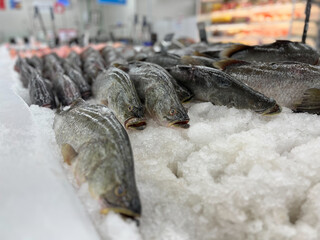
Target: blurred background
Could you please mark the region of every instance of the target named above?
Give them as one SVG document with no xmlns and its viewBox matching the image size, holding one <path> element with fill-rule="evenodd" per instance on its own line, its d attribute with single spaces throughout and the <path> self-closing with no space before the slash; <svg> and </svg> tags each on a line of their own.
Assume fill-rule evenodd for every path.
<svg viewBox="0 0 320 240">
<path fill-rule="evenodd" d="M 174 33 L 175 38 L 184 37 L 199 40 L 197 23 L 203 22 L 206 30 L 209 42 L 238 42 L 248 44 L 270 43 L 277 39 L 288 39 L 294 41 L 301 41 L 305 19 L 306 1 L 290 0 L 243 0 L 239 1 L 227 0 L 98 0 L 0 0 L 0 42 L 8 42 L 19 44 L 31 44 L 35 42 L 69 44 L 84 44 L 91 42 L 121 41 L 126 43 L 147 44 L 163 39 L 167 33 Z M 312 5 L 308 32 L 307 43 L 314 47 L 319 46 L 319 22 L 320 14 L 318 1 L 312 1 Z"/>
</svg>

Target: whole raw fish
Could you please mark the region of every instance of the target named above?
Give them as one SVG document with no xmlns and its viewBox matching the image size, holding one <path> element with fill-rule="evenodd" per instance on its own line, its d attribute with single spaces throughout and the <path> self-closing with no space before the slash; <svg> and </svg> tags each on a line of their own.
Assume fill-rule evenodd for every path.
<svg viewBox="0 0 320 240">
<path fill-rule="evenodd" d="M 179 65 L 168 69 L 168 72 L 181 84 L 182 84 L 195 93 L 195 98 L 204 101 L 209 101 L 216 105 L 224 105 L 230 107 L 235 107 L 241 109 L 250 109 L 262 114 L 271 114 L 278 113 L 282 110 L 276 103 L 275 101 L 254 90 L 233 77 L 219 70 L 212 68 L 200 66 L 185 66 Z"/>
<path fill-rule="evenodd" d="M 80 92 L 83 99 L 86 99 L 91 96 L 91 88 L 90 86 L 79 71 L 74 68 L 66 61 L 62 59 L 61 58 L 61 63 L 66 75 L 68 75 L 72 81 L 76 84 L 79 89 Z"/>
<path fill-rule="evenodd" d="M 107 214 L 110 210 L 131 217 L 138 217 L 141 213 L 141 207 L 139 195 L 136 185 L 135 179 L 133 155 L 130 142 L 127 133 L 121 124 L 110 110 L 105 105 L 89 105 L 80 99 L 72 105 L 69 109 L 56 114 L 53 127 L 56 135 L 56 141 L 60 146 L 65 162 L 73 165 L 74 175 L 79 185 L 87 181 L 91 195 L 101 203 L 101 213 Z"/>
<path fill-rule="evenodd" d="M 52 83 L 53 81 L 53 86 L 59 100 L 63 106 L 68 105 L 69 105 L 76 100 L 81 97 L 81 95 L 79 89 L 75 83 L 66 75 L 64 73 L 58 72 L 53 76 Z"/>
<path fill-rule="evenodd" d="M 141 62 L 135 62 L 130 64 L 129 65 L 129 75 L 131 79 L 134 83 L 138 94 L 141 100 L 144 102 L 147 112 L 154 118 L 162 125 L 167 126 L 173 126 L 185 128 L 189 128 L 189 118 L 186 110 L 182 105 L 177 95 L 174 87 L 168 74 L 165 70 L 161 70 L 159 66 L 155 67 L 153 64 Z"/>
<path fill-rule="evenodd" d="M 98 51 L 94 50 L 93 48 L 89 47 L 81 54 L 81 58 L 83 63 L 83 70 L 85 77 L 90 84 L 91 84 L 102 70 L 105 69 L 105 63 Z"/>
<path fill-rule="evenodd" d="M 46 83 L 44 79 L 40 76 L 39 72 L 34 69 L 29 70 L 33 73 L 30 74 L 29 83 L 29 87 L 28 85 L 30 99 L 32 104 L 38 105 L 42 107 L 54 108 L 55 107 L 55 103 L 54 96 L 52 90 Z"/>
<path fill-rule="evenodd" d="M 252 63 L 235 60 L 226 60 L 224 61 L 218 62 L 214 65 L 239 80 L 243 82 L 252 88 L 266 95 L 266 96 L 274 98 L 281 106 L 285 106 L 295 111 L 300 111 L 320 114 L 320 67 L 308 64 L 295 62 L 267 63 Z"/>
<path fill-rule="evenodd" d="M 75 69 L 79 72 L 81 73 L 82 71 L 82 64 L 81 60 L 80 55 L 75 52 L 76 51 L 71 51 L 68 56 L 67 59 L 68 63 Z"/>
<path fill-rule="evenodd" d="M 231 58 L 235 59 L 248 61 L 267 62 L 271 62 L 292 61 L 301 62 L 316 65 L 319 61 L 319 55 L 316 50 L 307 45 L 300 42 L 293 42 L 285 40 L 279 40 L 271 44 L 259 45 L 254 46 L 240 45 L 234 45 L 224 50 L 220 54 L 220 58 Z"/>
<path fill-rule="evenodd" d="M 109 69 L 104 71 L 100 73 L 93 83 L 92 88 L 93 94 L 98 100 L 107 105 L 114 111 L 117 117 L 121 123 L 123 123 L 126 128 L 142 130 L 146 127 L 146 122 L 144 118 L 144 109 L 142 105 L 135 89 L 134 85 L 130 79 L 128 74 L 121 70 L 115 67 L 110 67 Z"/>
</svg>

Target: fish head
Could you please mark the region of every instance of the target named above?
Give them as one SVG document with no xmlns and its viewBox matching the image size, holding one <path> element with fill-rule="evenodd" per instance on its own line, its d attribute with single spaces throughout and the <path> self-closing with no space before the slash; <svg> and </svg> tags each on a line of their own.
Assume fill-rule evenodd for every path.
<svg viewBox="0 0 320 240">
<path fill-rule="evenodd" d="M 92 140 L 86 143 L 79 149 L 74 170 L 78 182 L 85 173 L 88 182 L 90 194 L 99 201 L 102 214 L 107 214 L 110 210 L 128 217 L 137 217 L 141 215 L 141 205 L 138 191 L 135 183 L 133 159 L 122 159 L 128 157 L 127 154 L 119 154 L 119 145 L 107 139 L 99 139 L 95 140 Z"/>
<path fill-rule="evenodd" d="M 99 199 L 101 207 L 101 213 L 106 215 L 109 211 L 113 211 L 127 217 L 135 218 L 141 216 L 141 206 L 140 199 L 138 193 L 130 190 L 130 186 L 124 182 L 120 183 L 121 182 L 114 182 L 112 188 L 108 191 L 101 195 Z"/>
<path fill-rule="evenodd" d="M 144 116 L 144 108 L 136 94 L 131 96 L 132 95 L 124 93 L 119 95 L 117 105 L 118 105 L 117 109 L 118 115 L 122 117 L 123 119 L 124 125 L 126 129 L 143 130 L 146 126 L 146 120 Z"/>
<path fill-rule="evenodd" d="M 280 113 L 282 110 L 282 108 L 278 105 L 274 99 L 270 98 L 267 97 L 262 94 L 258 93 L 254 94 L 252 94 L 251 98 L 248 98 L 248 107 L 249 105 L 251 109 L 260 114 L 265 115 L 274 115 Z"/>
<path fill-rule="evenodd" d="M 190 120 L 186 110 L 182 105 L 178 99 L 177 97 L 170 96 L 170 93 L 169 95 L 156 102 L 154 106 L 154 115 L 156 119 L 161 125 L 171 127 L 175 127 L 188 128 L 189 126 L 188 122 Z"/>
</svg>

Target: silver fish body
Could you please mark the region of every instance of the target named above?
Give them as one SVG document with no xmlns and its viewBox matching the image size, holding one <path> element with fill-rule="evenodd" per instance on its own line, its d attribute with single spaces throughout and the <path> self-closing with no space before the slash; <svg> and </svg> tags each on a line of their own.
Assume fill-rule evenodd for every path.
<svg viewBox="0 0 320 240">
<path fill-rule="evenodd" d="M 224 50 L 220 54 L 220 58 L 231 58 L 240 60 L 262 62 L 270 62 L 293 61 L 300 62 L 315 65 L 319 63 L 319 55 L 316 50 L 307 45 L 300 42 L 293 42 L 285 40 L 279 40 L 275 42 L 270 44 L 252 46 L 240 45 L 234 45 Z"/>
<path fill-rule="evenodd" d="M 229 75 L 219 70 L 212 68 L 201 66 L 176 66 L 168 69 L 169 73 L 181 84 L 192 90 L 195 95 L 195 98 L 204 101 L 209 101 L 216 105 L 224 105 L 230 107 L 235 107 L 241 109 L 250 109 L 263 114 L 272 114 L 280 112 L 280 108 L 273 99 L 271 99 L 256 91 Z"/>
<path fill-rule="evenodd" d="M 127 133 L 110 109 L 103 105 L 88 105 L 83 100 L 79 100 L 68 109 L 56 114 L 53 127 L 56 135 L 56 142 L 61 146 L 63 155 L 65 160 L 73 164 L 74 173 L 78 183 L 88 182 L 90 192 L 93 197 L 99 200 L 101 207 L 101 213 L 106 213 L 110 210 L 123 214 L 127 216 L 136 217 L 141 214 L 141 207 L 139 195 L 136 185 L 134 170 L 134 160 L 130 142 Z"/>
<path fill-rule="evenodd" d="M 302 102 L 304 98 L 309 98 L 305 95 L 308 94 L 308 89 L 320 89 L 320 67 L 308 64 L 293 62 L 284 62 L 282 63 L 239 63 L 231 64 L 225 67 L 224 71 L 234 77 L 243 82 L 252 88 L 266 95 L 275 99 L 280 105 L 285 106 L 294 110 L 299 110 L 299 106 Z M 313 99 L 313 103 L 310 103 L 310 107 L 315 104 L 317 99 Z M 314 109 L 316 113 L 320 112 L 320 101 L 319 104 L 319 109 Z M 304 104 L 306 109 L 309 105 Z"/>
</svg>

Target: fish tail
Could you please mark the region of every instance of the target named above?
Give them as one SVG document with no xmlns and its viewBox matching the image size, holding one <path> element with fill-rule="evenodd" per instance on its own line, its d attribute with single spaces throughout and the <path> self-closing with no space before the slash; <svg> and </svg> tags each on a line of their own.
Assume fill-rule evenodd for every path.
<svg viewBox="0 0 320 240">
<path fill-rule="evenodd" d="M 301 100 L 301 101 L 295 104 L 295 111 L 298 112 L 306 112 L 311 113 L 320 114 L 320 89 L 314 88 L 310 88 L 305 91 Z"/>
</svg>

